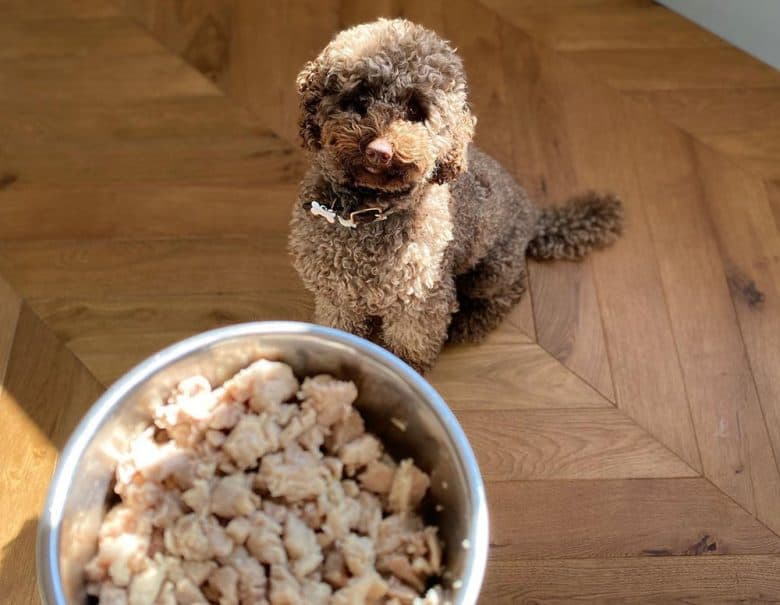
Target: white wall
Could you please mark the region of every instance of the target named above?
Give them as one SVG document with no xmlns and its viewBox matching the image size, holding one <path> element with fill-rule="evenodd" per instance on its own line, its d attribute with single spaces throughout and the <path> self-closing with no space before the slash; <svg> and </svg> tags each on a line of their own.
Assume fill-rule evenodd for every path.
<svg viewBox="0 0 780 605">
<path fill-rule="evenodd" d="M 657 0 L 663 4 L 774 67 L 780 70 L 780 0 Z"/>
</svg>

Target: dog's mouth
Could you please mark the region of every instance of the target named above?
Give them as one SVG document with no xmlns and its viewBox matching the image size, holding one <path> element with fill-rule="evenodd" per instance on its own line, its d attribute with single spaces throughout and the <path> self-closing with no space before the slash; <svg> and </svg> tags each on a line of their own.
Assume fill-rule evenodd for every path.
<svg viewBox="0 0 780 605">
<path fill-rule="evenodd" d="M 400 166 L 392 165 L 384 167 L 361 163 L 353 166 L 350 172 L 354 185 L 359 188 L 387 191 L 399 191 L 406 190 L 414 183 L 418 171 L 415 166 Z"/>
</svg>

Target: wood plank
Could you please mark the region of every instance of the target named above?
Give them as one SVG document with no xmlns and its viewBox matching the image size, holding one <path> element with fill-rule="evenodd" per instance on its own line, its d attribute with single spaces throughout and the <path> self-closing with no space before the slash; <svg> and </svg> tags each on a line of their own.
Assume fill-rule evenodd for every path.
<svg viewBox="0 0 780 605">
<path fill-rule="evenodd" d="M 649 2 L 575 2 L 560 0 L 542 3 L 508 0 L 480 0 L 505 19 L 551 48 L 565 52 L 568 58 L 619 88 L 624 92 L 649 104 L 669 120 L 726 154 L 739 159 L 743 165 L 766 177 L 777 177 L 780 158 L 778 151 L 778 132 L 771 129 L 777 113 L 771 110 L 780 98 L 776 88 L 780 81 L 775 71 L 665 7 Z M 758 125 L 746 129 L 745 122 L 758 117 Z M 718 134 L 711 132 L 713 128 L 722 129 Z"/>
<path fill-rule="evenodd" d="M 367 3 L 360 0 L 341 0 L 338 7 L 339 25 L 344 28 L 372 21 L 382 16 L 389 18 L 399 17 L 406 12 L 406 18 L 421 23 L 425 20 L 421 18 L 423 14 L 434 15 L 437 21 L 442 22 L 442 1 L 436 0 L 429 2 L 424 6 L 397 0 L 379 0 L 375 2 Z"/>
<path fill-rule="evenodd" d="M 481 344 L 517 344 L 535 342 L 534 332 L 532 303 L 530 291 L 525 293 L 523 299 L 509 313 L 498 328 L 491 332 Z"/>
<path fill-rule="evenodd" d="M 780 233 L 780 180 L 775 180 L 765 182 L 768 199 L 775 222 L 776 228 Z"/>
<path fill-rule="evenodd" d="M 0 589 L 4 597 L 13 599 L 6 602 L 22 605 L 40 605 L 40 598 L 35 580 L 36 574 L 35 554 L 37 530 L 37 517 L 32 517 L 20 523 L 15 519 L 10 519 L 9 529 L 14 533 L 9 533 L 9 537 L 0 536 L 0 547 L 3 553 L 3 559 L 0 568 Z"/>
<path fill-rule="evenodd" d="M 225 75 L 226 62 L 230 57 L 230 35 L 235 3 L 222 0 L 204 0 L 188 1 L 186 5 L 146 0 L 120 0 L 119 4 L 123 7 L 125 14 L 131 17 L 150 31 L 174 53 L 186 59 L 190 64 L 213 80 L 218 81 Z"/>
<path fill-rule="evenodd" d="M 237 181 L 245 185 L 261 185 L 277 183 L 279 179 L 287 183 L 303 173 L 303 158 L 293 153 L 288 145 L 275 137 L 248 133 L 241 137 L 231 136 L 190 140 L 164 139 L 140 141 L 107 142 L 82 153 L 78 153 L 78 146 L 68 142 L 50 146 L 48 153 L 17 148 L 9 143 L 9 151 L 15 152 L 6 171 L 15 175 L 20 183 L 29 182 L 44 185 L 69 185 L 102 184 L 133 185 L 139 183 L 174 183 L 186 179 L 189 184 L 228 185 Z"/>
<path fill-rule="evenodd" d="M 721 48 L 645 50 L 624 50 L 618 53 L 608 50 L 582 51 L 562 54 L 586 69 L 593 75 L 622 91 L 650 91 L 681 89 L 706 89 L 714 91 L 735 88 L 770 88 L 780 86 L 780 73 L 762 62 L 731 46 Z"/>
<path fill-rule="evenodd" d="M 780 553 L 780 538 L 768 529 L 703 478 L 635 479 L 631 480 L 500 482 L 489 483 L 487 488 L 491 517 L 491 559 L 496 560 L 626 557 L 690 554 L 755 554 Z"/>
<path fill-rule="evenodd" d="M 110 185 L 112 184 L 59 186 L 53 184 L 40 186 L 17 181 L 0 193 L 0 241 L 35 240 L 125 238 L 144 239 L 198 237 L 232 237 L 245 236 L 258 239 L 272 237 L 278 240 L 287 229 L 291 208 L 297 197 L 298 184 L 285 184 L 288 178 L 277 169 L 277 183 L 255 186 L 229 182 L 223 185 L 206 183 L 194 184 L 183 178 L 180 183 Z M 266 178 L 272 179 L 273 167 L 269 166 Z M 42 215 L 48 219 L 41 223 Z"/>
<path fill-rule="evenodd" d="M 117 298 L 78 298 L 64 297 L 30 300 L 31 307 L 102 384 L 109 385 L 132 367 L 157 351 L 184 338 L 203 331 L 232 324 L 250 321 L 281 320 L 311 321 L 313 306 L 310 295 L 301 288 L 291 290 L 270 288 L 243 293 L 227 292 L 208 294 L 198 292 L 184 295 L 156 295 L 124 296 Z"/>
<path fill-rule="evenodd" d="M 697 476 L 697 473 L 622 413 L 614 408 L 595 409 L 521 410 L 507 411 L 481 410 L 455 411 L 476 453 L 484 479 L 490 481 L 549 479 L 595 479 L 685 477 Z"/>
<path fill-rule="evenodd" d="M 160 52 L 161 45 L 151 37 L 139 34 L 139 27 L 125 18 L 108 17 L 91 19 L 50 19 L 26 21 L 5 21 L 0 24 L 0 59 L 15 58 L 93 54 L 109 56 Z"/>
<path fill-rule="evenodd" d="M 276 136 L 256 120 L 221 96 L 196 94 L 181 95 L 158 99 L 139 99 L 118 103 L 109 98 L 91 98 L 88 112 L 84 110 L 84 101 L 62 100 L 55 115 L 49 112 L 50 103 L 47 99 L 11 98 L 0 103 L 3 133 L 5 138 L 19 150 L 38 151 L 45 145 L 79 144 L 88 148 L 96 144 L 135 142 L 163 139 L 189 139 L 196 143 L 199 137 L 226 138 L 230 136 L 245 137 L 249 133 L 271 137 Z"/>
<path fill-rule="evenodd" d="M 312 10 L 312 5 L 304 0 L 297 0 L 283 3 L 239 2 L 231 19 L 230 46 L 230 60 L 225 88 L 229 95 L 247 107 L 270 127 L 290 141 L 298 141 L 298 106 L 295 79 L 305 62 L 314 58 L 334 34 L 339 30 L 337 1 L 333 0 L 317 4 L 317 10 Z M 263 78 L 257 78 L 257 64 L 264 65 Z M 272 62 L 266 57 L 276 57 Z"/>
<path fill-rule="evenodd" d="M 66 293 L 74 298 L 92 298 L 96 300 L 146 294 L 157 296 L 190 294 L 255 292 L 266 283 L 284 291 L 301 292 L 303 288 L 289 261 L 285 247 L 286 234 L 280 233 L 273 237 L 258 239 L 236 238 L 172 240 L 104 240 L 24 242 L 0 244 L 0 273 L 27 298 L 56 298 Z"/>
<path fill-rule="evenodd" d="M 120 16 L 120 10 L 109 0 L 3 0 L 2 11 L 4 18 L 15 21 L 36 19 L 69 18 L 80 18 L 85 19 Z"/>
<path fill-rule="evenodd" d="M 736 89 L 720 90 L 716 94 L 706 89 L 692 89 L 632 92 L 627 95 L 660 113 L 664 118 L 690 133 L 705 144 L 728 156 L 745 168 L 765 178 L 780 180 L 780 92 L 777 88 L 761 89 Z"/>
<path fill-rule="evenodd" d="M 542 3 L 511 0 L 479 0 L 482 4 L 495 11 L 510 23 L 541 40 L 548 46 L 559 51 L 646 49 L 713 48 L 727 45 L 723 40 L 664 7 L 650 2 L 562 2 L 554 0 Z"/>
<path fill-rule="evenodd" d="M 698 136 L 702 143 L 712 147 L 721 153 L 732 158 L 756 175 L 768 179 L 780 179 L 780 126 L 767 127 L 754 131 L 735 133 L 722 133 L 702 134 Z"/>
<path fill-rule="evenodd" d="M 774 128 L 780 127 L 780 91 L 773 88 L 736 88 L 720 90 L 714 95 L 712 90 L 689 88 L 671 90 L 627 92 L 628 97 L 653 108 L 667 120 L 689 132 L 697 134 L 724 133 L 737 134 L 744 131 L 758 132 L 765 127 Z"/>
<path fill-rule="evenodd" d="M 4 385 L 6 394 L 12 398 L 30 420 L 34 421 L 41 433 L 47 437 L 54 447 L 62 447 L 81 417 L 102 392 L 103 388 L 86 369 L 35 314 L 27 303 L 22 303 Z M 14 464 L 3 468 L 27 468 L 23 465 Z M 15 451 L 20 448 L 3 448 Z"/>
<path fill-rule="evenodd" d="M 145 21 L 146 16 L 155 4 L 154 0 L 117 0 L 115 3 L 118 8 L 123 15 L 130 17 L 148 27 Z"/>
<path fill-rule="evenodd" d="M 508 603 L 532 603 L 540 605 L 560 605 L 576 602 L 611 604 L 630 603 L 634 605 L 731 605 L 735 603 L 775 603 L 780 601 L 780 557 L 772 555 L 738 555 L 734 556 L 702 556 L 604 559 L 575 559 L 543 561 L 490 561 L 480 602 L 498 605 Z"/>
<path fill-rule="evenodd" d="M 780 531 L 780 479 L 732 300 L 703 194 L 691 137 L 627 102 L 625 110 L 634 147 L 643 204 L 658 261 L 702 461 L 704 474 L 726 493 L 776 531 Z M 741 205 L 756 206 L 754 199 L 741 199 Z"/>
<path fill-rule="evenodd" d="M 0 102 L 19 98 L 21 93 L 33 103 L 44 99 L 50 103 L 103 100 L 119 104 L 130 101 L 193 95 L 216 95 L 220 93 L 213 84 L 192 69 L 182 60 L 164 51 L 156 53 L 116 56 L 89 54 L 82 56 L 33 57 L 24 59 L 0 59 Z M 57 86 L 52 88 L 52 82 L 57 82 Z M 112 91 L 110 95 L 104 94 L 108 90 Z"/>
<path fill-rule="evenodd" d="M 427 377 L 455 410 L 518 409 L 582 407 L 608 407 L 611 403 L 535 344 L 497 345 L 484 344 L 479 346 L 454 346 L 446 348 L 436 366 Z"/>
<path fill-rule="evenodd" d="M 11 352 L 17 322 L 21 306 L 21 299 L 4 279 L 0 276 L 0 394 L 2 394 L 4 379 Z"/>
<path fill-rule="evenodd" d="M 609 353 L 618 406 L 695 469 L 700 470 L 700 459 L 657 262 L 651 253 L 652 243 L 642 207 L 639 187 L 631 155 L 632 147 L 629 138 L 624 135 L 629 125 L 621 113 L 620 97 L 609 88 L 590 82 L 582 72 L 567 62 L 556 62 L 561 83 L 567 83 L 563 95 L 575 166 L 580 180 L 614 192 L 623 200 L 627 217 L 625 234 L 608 253 L 593 255 L 592 259 Z"/>
<path fill-rule="evenodd" d="M 0 429 L 0 500 L 0 509 L 3 513 L 3 523 L 0 529 L 0 544 L 4 557 L 0 580 L 0 593 L 8 603 L 39 603 L 35 581 L 35 532 L 39 513 L 57 456 L 57 450 L 62 446 L 80 418 L 103 390 L 98 383 L 35 315 L 27 305 L 22 305 L 0 401 L 3 419 Z"/>
<path fill-rule="evenodd" d="M 255 188 L 259 200 L 265 195 L 256 188 L 261 185 L 272 194 L 282 186 L 292 193 L 305 169 L 302 155 L 275 135 L 242 118 L 241 112 L 229 111 L 224 99 L 198 97 L 177 100 L 172 103 L 141 103 L 132 107 L 100 106 L 88 117 L 75 105 L 58 117 L 46 116 L 43 106 L 26 107 L 20 111 L 0 102 L 0 110 L 7 109 L 7 119 L 0 118 L 0 125 L 9 155 L 1 169 L 0 189 L 4 202 L 0 209 L 10 220 L 2 228 L 4 238 L 15 232 L 18 221 L 25 222 L 24 211 L 29 203 L 44 212 L 65 213 L 59 202 L 79 208 L 88 208 L 97 215 L 129 214 L 132 209 L 122 209 L 122 203 L 148 205 L 145 195 L 153 196 L 158 186 L 175 183 L 185 197 L 210 188 L 220 188 L 225 196 L 242 185 Z M 95 193 L 103 199 L 93 200 L 84 185 L 114 185 L 114 189 L 102 187 Z M 21 191 L 31 185 L 48 186 L 45 191 Z M 78 225 L 89 233 L 93 226 L 90 219 Z M 296 196 L 291 195 L 281 213 L 285 215 Z M 221 199 L 210 200 L 211 213 L 219 207 Z M 224 116 L 218 120 L 203 114 Z M 43 231 L 57 227 L 42 225 Z M 69 221 L 59 221 L 66 227 Z"/>
<path fill-rule="evenodd" d="M 515 28 L 504 26 L 500 30 L 501 58 L 514 115 L 509 120 L 514 152 L 513 167 L 521 183 L 530 185 L 531 198 L 539 205 L 559 204 L 578 192 L 593 187 L 595 183 L 579 183 L 571 154 L 561 95 L 562 89 L 548 51 L 530 41 Z M 534 310 L 537 341 L 550 353 L 610 400 L 614 400 L 614 391 L 590 258 L 580 263 L 529 263 L 530 286 Z"/>
<path fill-rule="evenodd" d="M 701 173 L 704 195 L 712 220 L 750 364 L 776 461 L 780 464 L 780 376 L 777 371 L 779 362 L 777 344 L 780 340 L 780 237 L 763 183 L 704 146 L 695 143 L 694 152 Z"/>
</svg>

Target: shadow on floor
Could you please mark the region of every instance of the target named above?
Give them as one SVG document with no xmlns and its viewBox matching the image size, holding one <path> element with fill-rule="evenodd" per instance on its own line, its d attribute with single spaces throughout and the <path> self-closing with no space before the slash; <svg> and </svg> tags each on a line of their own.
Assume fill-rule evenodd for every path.
<svg viewBox="0 0 780 605">
<path fill-rule="evenodd" d="M 0 601 L 9 605 L 24 605 L 40 602 L 37 593 L 35 552 L 38 518 L 28 519 L 16 536 L 2 548 L 2 558 L 0 558 Z"/>
<path fill-rule="evenodd" d="M 3 385 L 4 389 L 13 401 L 38 427 L 40 432 L 60 451 L 75 427 L 86 412 L 104 390 L 102 386 L 87 369 L 30 308 L 28 304 L 23 303 L 20 311 L 9 361 Z"/>
</svg>

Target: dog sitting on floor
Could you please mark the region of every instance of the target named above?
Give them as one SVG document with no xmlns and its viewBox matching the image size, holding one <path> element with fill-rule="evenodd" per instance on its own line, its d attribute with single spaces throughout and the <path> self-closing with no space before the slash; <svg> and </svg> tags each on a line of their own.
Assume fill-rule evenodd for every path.
<svg viewBox="0 0 780 605">
<path fill-rule="evenodd" d="M 495 328 L 519 300 L 526 287 L 526 255 L 536 259 L 579 259 L 592 249 L 612 243 L 622 231 L 621 203 L 612 196 L 584 195 L 562 207 L 546 209 L 535 208 L 525 192 L 497 162 L 471 144 L 476 120 L 470 112 L 462 63 L 451 46 L 433 32 L 406 20 L 382 20 L 348 29 L 335 37 L 314 61 L 307 63 L 297 80 L 301 106 L 300 133 L 312 163 L 293 211 L 289 241 L 294 264 L 306 287 L 315 294 L 315 321 L 377 341 L 421 372 L 431 368 L 445 341 L 479 341 Z"/>
</svg>

